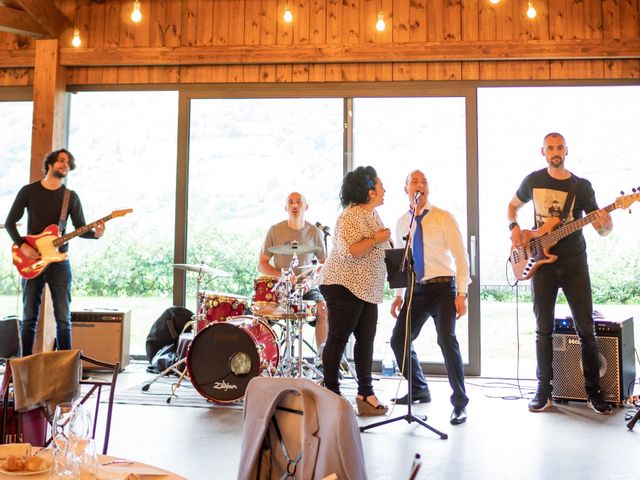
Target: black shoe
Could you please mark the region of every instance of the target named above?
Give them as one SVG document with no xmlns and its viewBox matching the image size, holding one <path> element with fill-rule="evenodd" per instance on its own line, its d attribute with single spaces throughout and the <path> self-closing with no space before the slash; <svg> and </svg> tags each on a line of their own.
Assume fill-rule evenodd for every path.
<svg viewBox="0 0 640 480">
<path fill-rule="evenodd" d="M 450 423 L 453 425 L 458 425 L 464 423 L 467 419 L 467 415 L 465 407 L 454 407 L 453 411 L 450 417 Z"/>
<path fill-rule="evenodd" d="M 534 412 L 540 412 L 552 407 L 551 394 L 538 390 L 532 400 L 529 402 L 528 407 L 529 411 Z"/>
<path fill-rule="evenodd" d="M 412 394 L 412 403 L 427 403 L 431 402 L 430 392 L 427 390 L 424 391 L 415 393 Z M 400 405 L 408 405 L 408 394 L 405 396 L 393 399 L 392 400 L 395 404 Z"/>
<path fill-rule="evenodd" d="M 596 413 L 603 415 L 610 415 L 612 412 L 612 406 L 604 400 L 601 394 L 597 392 L 597 394 L 590 396 L 587 403 Z"/>
</svg>

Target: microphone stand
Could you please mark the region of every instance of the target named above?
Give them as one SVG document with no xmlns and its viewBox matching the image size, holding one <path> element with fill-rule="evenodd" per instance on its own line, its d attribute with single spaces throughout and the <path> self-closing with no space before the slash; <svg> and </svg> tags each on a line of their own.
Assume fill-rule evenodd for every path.
<svg viewBox="0 0 640 480">
<path fill-rule="evenodd" d="M 407 372 L 408 389 L 407 398 L 407 414 L 398 417 L 386 419 L 382 421 L 359 427 L 360 433 L 369 429 L 399 421 L 405 420 L 409 423 L 416 422 L 438 435 L 442 439 L 447 439 L 449 435 L 438 430 L 426 423 L 427 416 L 417 416 L 412 413 L 412 373 L 411 350 L 411 309 L 413 301 L 413 294 L 415 282 L 415 277 L 414 262 L 410 246 L 412 237 L 411 234 L 411 229 L 415 220 L 416 213 L 417 197 L 416 198 L 407 234 L 404 238 L 406 243 L 403 258 L 399 270 L 401 272 L 406 273 L 407 281 L 408 295 L 405 294 L 406 301 L 405 336 L 405 364 L 404 366 Z"/>
</svg>

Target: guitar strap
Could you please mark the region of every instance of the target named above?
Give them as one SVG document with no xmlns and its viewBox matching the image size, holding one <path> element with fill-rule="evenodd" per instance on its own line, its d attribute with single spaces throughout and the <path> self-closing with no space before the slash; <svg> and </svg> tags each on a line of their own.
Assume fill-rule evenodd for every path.
<svg viewBox="0 0 640 480">
<path fill-rule="evenodd" d="M 67 217 L 69 202 L 71 191 L 65 187 L 65 189 L 62 206 L 58 226 L 61 233 L 65 231 L 67 221 Z"/>
<path fill-rule="evenodd" d="M 571 182 L 569 189 L 562 212 L 560 218 L 561 222 L 564 223 L 568 217 L 570 210 L 574 200 L 577 187 L 577 181 L 572 174 L 570 178 Z"/>
</svg>

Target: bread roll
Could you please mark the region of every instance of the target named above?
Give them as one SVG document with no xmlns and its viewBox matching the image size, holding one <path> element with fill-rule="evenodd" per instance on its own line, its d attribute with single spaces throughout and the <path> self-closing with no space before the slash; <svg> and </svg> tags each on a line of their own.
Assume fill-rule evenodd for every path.
<svg viewBox="0 0 640 480">
<path fill-rule="evenodd" d="M 14 455 L 9 455 L 5 461 L 5 469 L 12 472 L 19 471 L 23 471 L 25 467 L 25 462 L 23 457 L 19 457 Z"/>
<path fill-rule="evenodd" d="M 33 472 L 40 471 L 46 469 L 48 465 L 47 461 L 41 457 L 33 456 L 28 458 L 25 462 L 25 470 Z"/>
</svg>

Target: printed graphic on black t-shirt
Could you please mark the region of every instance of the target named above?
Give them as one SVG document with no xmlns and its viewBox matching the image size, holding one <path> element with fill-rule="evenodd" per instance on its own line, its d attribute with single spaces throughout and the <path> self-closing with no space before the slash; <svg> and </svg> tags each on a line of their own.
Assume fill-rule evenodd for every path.
<svg viewBox="0 0 640 480">
<path fill-rule="evenodd" d="M 552 217 L 561 217 L 565 204 L 568 193 L 564 191 L 560 191 L 552 189 L 540 188 L 533 188 L 532 194 L 535 210 L 535 220 L 536 228 L 540 228 L 545 223 Z M 575 203 L 575 196 L 568 216 L 565 222 L 569 222 L 574 220 L 572 213 Z"/>
</svg>

